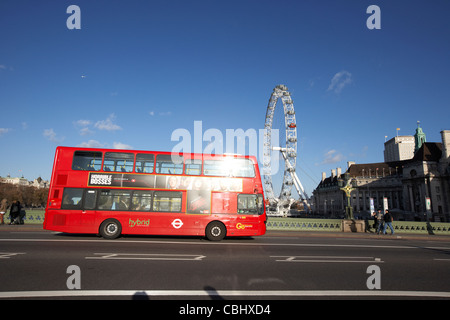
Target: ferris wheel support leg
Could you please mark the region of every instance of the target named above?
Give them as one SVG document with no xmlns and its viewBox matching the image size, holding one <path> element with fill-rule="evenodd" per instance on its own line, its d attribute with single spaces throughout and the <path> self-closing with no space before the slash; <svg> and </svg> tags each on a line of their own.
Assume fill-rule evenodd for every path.
<svg viewBox="0 0 450 320">
<path fill-rule="evenodd" d="M 295 187 L 296 187 L 298 193 L 302 195 L 305 199 L 308 199 L 308 197 L 297 175 L 295 172 L 291 172 L 291 175 L 293 179 Z"/>
<path fill-rule="evenodd" d="M 306 193 L 295 171 L 291 169 L 290 173 L 297 191 L 299 195 L 303 196 L 306 200 L 308 198 Z M 283 156 L 284 160 L 285 158 L 285 163 L 288 168 L 292 169 L 292 167 L 289 162 L 286 154 L 287 150 L 286 148 L 276 147 L 271 148 L 275 151 L 280 151 Z"/>
</svg>

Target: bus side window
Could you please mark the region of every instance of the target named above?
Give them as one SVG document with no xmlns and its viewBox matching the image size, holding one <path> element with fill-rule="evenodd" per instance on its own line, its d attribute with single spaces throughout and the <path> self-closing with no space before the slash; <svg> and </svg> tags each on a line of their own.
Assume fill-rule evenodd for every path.
<svg viewBox="0 0 450 320">
<path fill-rule="evenodd" d="M 174 162 L 171 155 L 157 155 L 156 160 L 156 173 L 169 174 L 182 174 L 183 172 L 183 158 L 178 156 L 174 157 L 179 159 L 179 161 Z"/>
<path fill-rule="evenodd" d="M 203 170 L 204 175 L 211 176 L 236 177 L 255 177 L 255 171 L 253 163 L 250 159 L 242 159 L 226 158 L 219 160 L 205 160 Z"/>
<path fill-rule="evenodd" d="M 151 207 L 152 196 L 152 192 L 150 191 L 134 191 L 133 193 L 131 210 L 136 211 L 150 211 Z"/>
<path fill-rule="evenodd" d="M 96 206 L 97 192 L 96 190 L 86 190 L 84 201 L 83 209 L 90 210 L 96 209 L 95 208 Z"/>
<path fill-rule="evenodd" d="M 131 198 L 131 192 L 123 190 L 106 190 L 104 189 L 100 191 L 98 209 L 103 210 L 117 210 L 124 211 L 129 210 L 129 206 Z"/>
<path fill-rule="evenodd" d="M 257 214 L 258 212 L 258 203 L 257 205 L 258 200 L 256 195 L 250 194 L 242 194 L 238 195 L 238 214 Z"/>
<path fill-rule="evenodd" d="M 102 157 L 102 153 L 100 152 L 82 151 L 75 151 L 74 154 L 72 165 L 72 169 L 75 170 L 98 171 L 101 169 Z"/>
<path fill-rule="evenodd" d="M 103 171 L 123 172 L 132 172 L 134 164 L 134 154 L 130 153 L 112 152 L 106 152 L 105 155 L 104 166 Z"/>
<path fill-rule="evenodd" d="M 264 199 L 262 194 L 258 194 L 257 199 L 258 214 L 261 215 L 264 213 Z"/>
<path fill-rule="evenodd" d="M 64 191 L 63 196 L 63 200 L 61 205 L 61 209 L 65 209 L 72 210 L 81 209 L 82 200 L 83 196 L 83 190 L 85 189 L 79 188 L 65 188 Z"/>
<path fill-rule="evenodd" d="M 135 172 L 140 173 L 153 173 L 154 167 L 154 155 L 152 154 L 137 154 L 136 159 L 136 163 Z"/>
<path fill-rule="evenodd" d="M 254 166 L 251 160 L 247 159 L 233 159 L 232 172 L 232 176 L 237 177 L 255 177 L 255 171 Z"/>
<path fill-rule="evenodd" d="M 153 207 L 153 211 L 158 212 L 181 212 L 181 208 L 182 194 L 181 192 L 161 191 L 154 191 Z"/>
<path fill-rule="evenodd" d="M 201 175 L 202 164 L 202 160 L 198 159 L 186 159 L 185 162 L 185 174 L 188 175 Z"/>
</svg>

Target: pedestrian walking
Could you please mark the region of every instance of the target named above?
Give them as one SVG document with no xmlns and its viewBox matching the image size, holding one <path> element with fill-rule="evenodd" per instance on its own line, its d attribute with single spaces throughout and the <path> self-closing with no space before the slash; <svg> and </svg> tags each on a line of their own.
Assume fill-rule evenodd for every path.
<svg viewBox="0 0 450 320">
<path fill-rule="evenodd" d="M 10 225 L 15 224 L 16 224 L 20 214 L 21 208 L 20 202 L 17 200 L 15 200 L 12 204 L 10 210 L 10 216 L 11 220 Z"/>
<path fill-rule="evenodd" d="M 0 224 L 4 225 L 4 217 L 6 213 L 7 209 L 7 199 L 4 198 L 1 202 L 0 205 Z"/>
<path fill-rule="evenodd" d="M 384 226 L 383 223 L 384 220 L 382 219 L 384 218 L 381 209 L 378 209 L 378 212 L 376 217 L 377 219 L 378 225 L 377 229 L 377 233 L 378 235 Z"/>
<path fill-rule="evenodd" d="M 391 234 L 394 234 L 394 229 L 392 225 L 393 217 L 389 210 L 386 210 L 384 216 L 384 223 L 383 234 L 387 234 L 386 233 L 387 226 L 389 226 L 391 231 Z"/>
<path fill-rule="evenodd" d="M 378 223 L 377 214 L 374 210 L 372 213 L 372 216 L 374 220 L 373 229 L 374 227 L 375 232 L 377 231 L 379 222 Z"/>
</svg>

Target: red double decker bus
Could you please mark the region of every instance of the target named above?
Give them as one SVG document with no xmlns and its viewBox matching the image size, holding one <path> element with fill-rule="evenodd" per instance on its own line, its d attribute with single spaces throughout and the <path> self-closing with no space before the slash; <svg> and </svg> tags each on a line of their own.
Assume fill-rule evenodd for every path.
<svg viewBox="0 0 450 320">
<path fill-rule="evenodd" d="M 266 217 L 263 190 L 258 164 L 255 157 L 238 155 L 174 154 L 163 152 L 64 147 L 57 147 L 53 166 L 44 224 L 44 229 L 69 233 L 86 233 L 99 234 L 105 238 L 112 239 L 124 234 L 173 235 L 192 235 L 205 236 L 211 240 L 221 240 L 226 236 L 255 236 L 264 235 L 266 230 Z"/>
</svg>

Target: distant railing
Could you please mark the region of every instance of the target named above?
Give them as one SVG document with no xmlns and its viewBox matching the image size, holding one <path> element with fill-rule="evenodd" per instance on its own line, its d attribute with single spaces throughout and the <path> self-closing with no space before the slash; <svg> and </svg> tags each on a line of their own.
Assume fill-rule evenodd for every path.
<svg viewBox="0 0 450 320">
<path fill-rule="evenodd" d="M 43 224 L 45 215 L 45 211 L 41 209 L 37 210 L 25 209 L 26 210 L 26 214 L 23 220 L 24 220 L 24 224 Z M 5 223 L 10 223 L 10 221 L 9 210 L 5 215 Z"/>
<path fill-rule="evenodd" d="M 268 230 L 283 230 L 306 231 L 323 231 L 340 232 L 342 229 L 341 224 L 343 220 L 337 219 L 321 219 L 299 218 L 289 218 L 269 217 L 266 225 Z M 450 223 L 434 222 L 399 221 L 394 221 L 393 225 L 395 233 L 425 234 L 446 235 L 450 235 Z M 373 220 L 369 220 L 368 222 L 372 232 L 374 231 L 373 226 Z M 390 233 L 390 229 L 388 227 L 386 233 Z"/>
<path fill-rule="evenodd" d="M 298 218 L 288 218 L 268 217 L 268 220 L 266 226 L 268 230 L 284 230 L 307 231 L 328 231 L 337 232 L 341 231 L 341 220 L 335 219 L 320 219 Z"/>
<path fill-rule="evenodd" d="M 268 230 L 307 231 L 334 232 L 340 232 L 342 229 L 342 220 L 338 219 L 322 219 L 300 218 L 291 218 L 269 217 L 266 225 Z M 450 235 L 450 223 L 436 222 L 397 221 L 393 221 L 394 233 L 413 234 L 446 235 Z M 24 220 L 24 224 L 42 224 L 44 220 L 45 210 L 27 210 Z M 5 223 L 10 223 L 9 213 L 5 214 Z M 373 232 L 373 220 L 369 220 L 368 223 L 371 227 L 371 231 Z M 387 227 L 387 233 L 390 233 L 390 229 Z"/>
<path fill-rule="evenodd" d="M 427 234 L 446 235 L 450 235 L 450 223 L 436 222 L 426 222 L 404 221 L 393 221 L 393 225 L 395 232 L 402 233 L 408 233 Z"/>
</svg>

